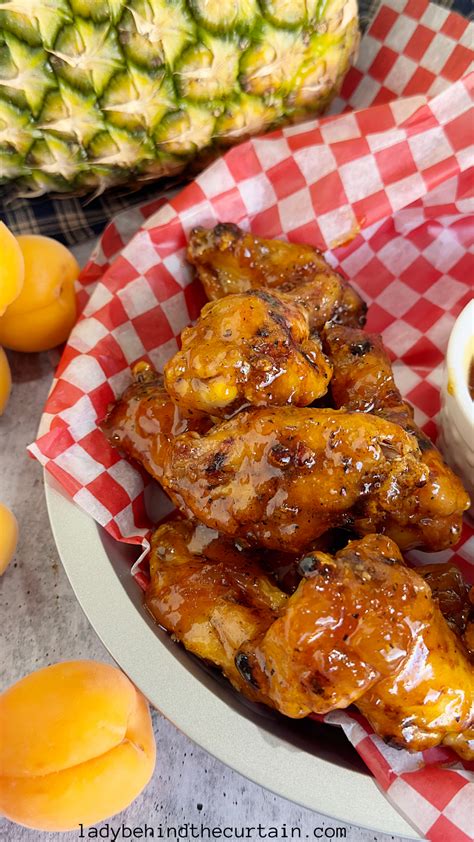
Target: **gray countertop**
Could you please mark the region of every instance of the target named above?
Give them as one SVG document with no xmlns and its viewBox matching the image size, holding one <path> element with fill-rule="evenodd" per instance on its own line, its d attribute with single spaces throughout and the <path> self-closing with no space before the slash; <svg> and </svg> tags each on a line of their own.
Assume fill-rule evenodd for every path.
<svg viewBox="0 0 474 842">
<path fill-rule="evenodd" d="M 42 471 L 39 465 L 27 456 L 25 448 L 34 438 L 53 373 L 56 354 L 35 355 L 9 354 L 14 383 L 10 403 L 0 422 L 0 500 L 13 510 L 19 522 L 20 538 L 16 555 L 0 583 L 2 670 L 2 689 L 34 670 L 57 661 L 84 658 L 107 661 L 111 659 L 92 629 L 77 602 L 59 559 L 50 528 L 45 503 Z M 116 830 L 123 823 L 131 828 L 149 826 L 160 828 L 163 836 L 187 822 L 212 828 L 261 826 L 279 828 L 278 838 L 290 838 L 290 828 L 300 828 L 301 838 L 314 838 L 313 829 L 327 829 L 327 838 L 344 838 L 337 827 L 346 829 L 345 838 L 355 842 L 381 842 L 401 839 L 346 825 L 300 807 L 270 793 L 245 779 L 200 749 L 155 710 L 153 716 L 157 746 L 157 762 L 154 775 L 145 790 L 127 810 L 108 823 Z M 65 834 L 37 833 L 0 819 L 0 840 L 35 842 L 39 839 L 79 839 L 78 831 Z"/>
</svg>

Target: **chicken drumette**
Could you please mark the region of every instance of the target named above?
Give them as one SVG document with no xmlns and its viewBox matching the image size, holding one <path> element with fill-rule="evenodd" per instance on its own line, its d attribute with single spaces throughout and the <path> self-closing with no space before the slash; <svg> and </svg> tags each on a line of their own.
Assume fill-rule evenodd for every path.
<svg viewBox="0 0 474 842">
<path fill-rule="evenodd" d="M 440 453 L 428 437 L 415 424 L 411 405 L 403 400 L 395 384 L 390 360 L 385 350 L 380 336 L 344 326 L 327 327 L 324 333 L 324 344 L 334 368 L 331 389 L 334 405 L 345 411 L 355 411 L 372 414 L 398 424 L 418 442 L 421 452 L 421 459 L 426 470 L 427 482 L 415 490 L 410 506 L 397 512 L 386 530 L 402 549 L 422 545 L 429 550 L 441 550 L 455 544 L 460 537 L 463 512 L 469 508 L 469 499 L 460 480 L 445 463 Z"/>
<path fill-rule="evenodd" d="M 177 436 L 167 449 L 162 480 L 164 487 L 184 502 L 185 511 L 224 534 L 261 546 L 295 552 L 302 551 L 316 538 L 332 527 L 344 526 L 362 534 L 382 530 L 393 514 L 411 505 L 411 498 L 416 489 L 426 481 L 426 471 L 416 439 L 397 425 L 375 416 L 321 409 L 288 408 L 242 411 L 231 419 L 212 428 L 206 436 L 193 431 Z"/>
<path fill-rule="evenodd" d="M 334 556 L 319 552 L 306 553 L 299 565 L 303 580 L 290 598 L 268 580 L 253 553 L 241 550 L 212 530 L 182 520 L 160 526 L 153 537 L 150 567 L 151 580 L 146 597 L 147 606 L 157 621 L 194 653 L 219 667 L 239 691 L 256 701 L 261 701 L 296 719 L 311 713 L 324 713 L 356 703 L 379 735 L 398 746 L 418 751 L 444 742 L 467 758 L 474 756 L 471 731 L 474 715 L 474 674 L 464 649 L 443 618 L 429 588 L 417 572 L 405 567 L 397 546 L 385 536 L 372 535 L 351 543 Z"/>
<path fill-rule="evenodd" d="M 140 463 L 156 480 L 161 481 L 163 474 L 163 467 L 167 448 L 176 435 L 192 430 L 204 433 L 212 426 L 212 421 L 200 412 L 189 410 L 181 411 L 171 399 L 164 388 L 163 379 L 150 364 L 141 361 L 132 368 L 132 383 L 124 392 L 120 399 L 111 406 L 107 415 L 100 426 L 110 443 Z"/>
<path fill-rule="evenodd" d="M 356 325 L 364 325 L 367 306 L 358 294 L 326 261 L 320 251 L 307 245 L 287 243 L 283 241 L 262 239 L 241 230 L 233 223 L 220 223 L 212 229 L 196 228 L 191 233 L 188 248 L 188 259 L 194 266 L 210 300 L 257 287 L 265 287 L 291 293 L 293 299 L 307 308 L 311 331 L 320 330 L 326 322 Z"/>
<path fill-rule="evenodd" d="M 227 418 L 243 405 L 263 406 L 292 404 L 305 407 L 327 392 L 331 370 L 317 337 L 310 338 L 307 313 L 303 307 L 282 294 L 274 294 L 262 288 L 230 296 L 207 304 L 203 309 L 196 325 L 185 329 L 181 335 L 182 347 L 165 366 L 165 385 L 168 392 L 178 405 L 186 409 L 192 408 Z"/>
<path fill-rule="evenodd" d="M 170 632 L 194 654 L 219 667 L 238 690 L 256 701 L 265 701 L 242 676 L 234 662 L 235 653 L 243 643 L 263 633 L 278 615 L 288 597 L 268 577 L 251 552 L 240 550 L 229 540 L 203 525 L 184 520 L 175 520 L 159 527 L 152 536 L 150 559 L 150 582 L 146 594 L 146 606 L 160 625 Z"/>
</svg>

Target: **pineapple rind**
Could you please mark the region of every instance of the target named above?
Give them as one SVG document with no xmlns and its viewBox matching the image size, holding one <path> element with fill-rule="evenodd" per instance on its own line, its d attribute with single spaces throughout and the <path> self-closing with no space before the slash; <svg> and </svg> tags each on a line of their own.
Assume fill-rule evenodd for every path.
<svg viewBox="0 0 474 842">
<path fill-rule="evenodd" d="M 4 148 L 12 152 L 16 151 L 25 157 L 34 140 L 40 133 L 35 127 L 29 115 L 22 112 L 14 106 L 0 98 L 0 148 Z"/>
<path fill-rule="evenodd" d="M 239 68 L 240 49 L 235 39 L 215 37 L 203 32 L 201 42 L 186 48 L 179 60 L 174 66 L 174 80 L 179 96 L 194 101 L 210 102 L 230 96 L 237 87 Z"/>
<path fill-rule="evenodd" d="M 55 47 L 48 52 L 57 60 L 56 71 L 61 77 L 84 90 L 93 90 L 98 97 L 102 94 L 114 75 L 124 67 L 123 57 L 118 42 L 117 33 L 108 21 L 96 24 L 89 20 L 78 18 L 74 25 L 66 26 L 56 40 Z"/>
<path fill-rule="evenodd" d="M 98 192 L 117 183 L 144 181 L 180 172 L 185 166 L 201 165 L 223 149 L 248 137 L 322 111 L 338 91 L 358 42 L 357 0 L 128 0 L 0 0 L 0 184 L 14 185 L 20 193 L 37 195 L 45 191 Z"/>
<path fill-rule="evenodd" d="M 143 130 L 153 131 L 166 113 L 177 106 L 177 102 L 173 85 L 163 69 L 156 71 L 152 76 L 137 66 L 129 65 L 128 70 L 115 76 L 101 100 L 101 109 L 105 112 L 108 121 L 119 128 L 124 128 L 130 131 Z"/>
<path fill-rule="evenodd" d="M 215 118 L 209 110 L 192 105 L 188 105 L 187 109 L 167 114 L 160 124 L 154 135 L 155 143 L 164 151 L 176 155 L 191 156 L 209 144 L 213 136 L 215 123 Z"/>
<path fill-rule="evenodd" d="M 49 47 L 53 44 L 58 32 L 66 22 L 71 22 L 73 18 L 67 0 L 10 0 L 10 2 L 0 2 L 0 29 L 3 25 L 21 40 L 25 40 L 32 45 Z"/>
<path fill-rule="evenodd" d="M 220 0 L 189 0 L 189 4 L 199 23 L 209 31 L 221 34 L 224 33 L 245 32 L 253 27 L 256 18 L 259 10 L 257 0 L 235 0 L 231 3 Z"/>
<path fill-rule="evenodd" d="M 56 86 L 53 74 L 48 64 L 45 52 L 40 48 L 33 48 L 23 43 L 10 33 L 5 33 L 5 43 L 9 51 L 10 61 L 9 72 L 1 76 L 2 65 L 0 63 L 0 87 L 9 90 L 9 97 L 14 103 L 18 98 L 20 107 L 23 98 L 34 117 L 38 115 L 47 92 Z"/>
<path fill-rule="evenodd" d="M 307 4 L 306 0 L 261 0 L 265 12 L 268 19 L 275 25 L 279 27 L 294 27 L 303 26 L 307 21 L 311 19 L 308 13 Z"/>
<path fill-rule="evenodd" d="M 97 105 L 93 94 L 84 94 L 60 79 L 58 90 L 49 94 L 45 101 L 39 123 L 40 128 L 49 132 L 63 136 L 78 143 L 85 151 L 94 137 L 100 132 L 107 128 L 102 114 Z"/>
<path fill-rule="evenodd" d="M 244 53 L 240 65 L 240 79 L 243 90 L 254 95 L 267 96 L 276 93 L 285 94 L 292 88 L 293 80 L 305 57 L 307 48 L 304 40 L 298 31 L 277 29 L 267 24 L 262 31 L 258 41 Z"/>
<path fill-rule="evenodd" d="M 283 105 L 281 100 L 274 99 L 273 104 L 269 104 L 257 97 L 241 93 L 227 103 L 225 110 L 218 118 L 216 122 L 215 133 L 223 145 L 231 145 L 238 143 L 255 134 L 260 134 L 274 127 L 279 115 L 283 112 Z"/>
</svg>

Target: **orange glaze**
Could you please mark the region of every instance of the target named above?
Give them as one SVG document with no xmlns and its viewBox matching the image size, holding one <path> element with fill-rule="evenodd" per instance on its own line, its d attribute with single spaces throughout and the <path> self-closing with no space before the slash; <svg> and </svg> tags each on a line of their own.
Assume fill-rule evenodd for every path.
<svg viewBox="0 0 474 842">
<path fill-rule="evenodd" d="M 205 436 L 192 431 L 178 436 L 167 450 L 163 481 L 165 488 L 182 499 L 187 510 L 207 525 L 231 536 L 239 537 L 251 543 L 284 551 L 299 552 L 330 528 L 342 526 L 365 533 L 383 529 L 391 513 L 406 505 L 414 489 L 426 480 L 417 442 L 397 425 L 373 416 L 309 408 L 282 408 L 276 409 L 242 411 L 230 420 L 215 427 Z"/>
<path fill-rule="evenodd" d="M 252 554 L 238 549 L 232 542 L 203 525 L 184 520 L 176 520 L 158 527 L 152 537 L 150 559 L 150 584 L 146 593 L 146 606 L 159 624 L 170 632 L 194 654 L 219 667 L 236 688 L 251 698 L 258 700 L 252 685 L 243 679 L 234 662 L 234 655 L 241 644 L 263 632 L 278 615 L 287 598 L 263 571 Z"/>
<path fill-rule="evenodd" d="M 462 645 L 447 625 L 428 586 L 416 571 L 406 567 L 397 546 L 385 536 L 372 535 L 350 543 L 334 557 L 323 553 L 310 553 L 299 562 L 305 578 L 288 601 L 282 614 L 259 639 L 245 644 L 235 659 L 238 664 L 242 661 L 248 678 L 282 712 L 293 717 L 302 717 L 311 712 L 323 713 L 355 703 L 379 735 L 392 744 L 415 751 L 423 750 L 446 741 L 457 748 L 463 756 L 474 758 L 474 743 L 470 744 L 474 719 L 474 672 Z"/>
<path fill-rule="evenodd" d="M 469 508 L 469 499 L 460 480 L 447 465 L 429 438 L 418 428 L 413 419 L 413 408 L 403 400 L 394 380 L 391 363 L 380 336 L 344 326 L 327 327 L 324 333 L 324 347 L 333 365 L 333 377 L 331 383 L 332 398 L 336 407 L 348 411 L 369 412 L 398 424 L 418 442 L 421 452 L 421 459 L 426 471 L 427 482 L 414 491 L 409 506 L 403 507 L 393 513 L 392 522 L 386 530 L 403 550 L 420 545 L 433 552 L 444 549 L 458 542 L 461 533 L 463 512 Z"/>
<path fill-rule="evenodd" d="M 196 228 L 191 233 L 188 248 L 188 259 L 194 266 L 208 296 L 211 300 L 257 287 L 265 287 L 291 293 L 294 300 L 307 308 L 312 332 L 318 330 L 329 320 L 339 323 L 360 325 L 365 323 L 366 306 L 358 294 L 326 261 L 320 251 L 307 245 L 289 243 L 278 240 L 261 239 L 243 231 L 232 223 L 221 223 L 213 229 Z"/>
<path fill-rule="evenodd" d="M 150 364 L 141 361 L 132 368 L 133 382 L 125 391 L 120 399 L 111 406 L 107 415 L 100 426 L 110 443 L 142 464 L 152 476 L 161 482 L 165 457 L 170 440 L 175 436 L 189 430 L 206 431 L 211 425 L 211 420 L 196 411 L 183 412 L 175 405 L 164 388 L 163 379 Z"/>
<path fill-rule="evenodd" d="M 180 519 L 159 527 L 153 535 L 150 562 L 150 581 L 145 603 L 157 621 L 192 653 L 217 666 L 240 692 L 255 701 L 262 702 L 293 718 L 313 713 L 322 713 L 356 703 L 379 735 L 396 746 L 417 750 L 440 744 L 451 745 L 461 756 L 473 759 L 474 672 L 462 645 L 447 625 L 430 590 L 417 571 L 405 567 L 398 547 L 384 535 L 373 535 L 351 542 L 334 556 L 318 551 L 307 552 L 299 561 L 298 572 L 303 578 L 290 598 L 269 579 L 260 563 L 261 549 L 246 550 L 206 526 Z M 278 566 L 281 553 L 266 552 L 268 562 Z"/>
<path fill-rule="evenodd" d="M 324 355 L 318 338 L 309 336 L 308 316 L 304 308 L 283 294 L 277 295 L 261 288 L 240 294 L 226 296 L 205 306 L 196 325 L 185 329 L 182 335 L 182 347 L 165 366 L 165 385 L 168 392 L 179 406 L 207 412 L 220 417 L 228 417 L 244 404 L 259 406 L 293 404 L 299 406 L 308 405 L 327 392 L 331 369 Z"/>
</svg>

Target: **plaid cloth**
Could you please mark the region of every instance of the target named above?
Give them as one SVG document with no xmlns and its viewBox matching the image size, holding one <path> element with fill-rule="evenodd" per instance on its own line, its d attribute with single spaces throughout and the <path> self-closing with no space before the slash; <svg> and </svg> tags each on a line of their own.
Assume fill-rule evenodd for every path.
<svg viewBox="0 0 474 842">
<path fill-rule="evenodd" d="M 32 199 L 16 199 L 10 202 L 0 200 L 0 218 L 15 234 L 34 233 L 54 237 L 70 246 L 99 235 L 110 220 L 122 210 L 154 200 L 171 186 L 163 180 L 132 192 L 123 187 L 107 191 L 96 199 L 66 197 L 57 198 L 43 197 Z M 457 12 L 470 19 L 474 19 L 474 6 L 472 0 L 433 0 L 436 4 Z M 380 4 L 380 0 L 359 0 L 360 25 L 363 32 L 370 23 Z"/>
</svg>

